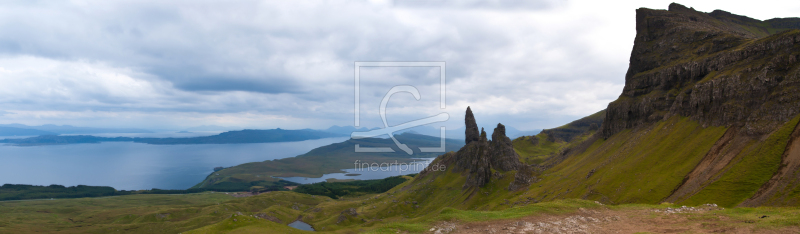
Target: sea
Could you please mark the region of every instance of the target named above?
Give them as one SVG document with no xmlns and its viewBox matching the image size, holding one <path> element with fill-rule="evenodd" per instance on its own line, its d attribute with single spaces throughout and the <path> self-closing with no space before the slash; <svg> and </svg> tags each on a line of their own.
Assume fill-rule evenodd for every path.
<svg viewBox="0 0 800 234">
<path fill-rule="evenodd" d="M 203 181 L 217 167 L 230 167 L 245 163 L 279 159 L 301 155 L 317 147 L 345 141 L 347 137 L 339 137 L 293 142 L 238 144 L 156 145 L 128 142 L 106 142 L 94 144 L 42 145 L 38 146 L 15 146 L 7 144 L 0 144 L 0 184 L 60 185 L 69 186 L 84 185 L 113 187 L 118 190 L 167 189 L 187 189 Z M 204 134 L 192 134 L 148 135 L 141 134 L 124 136 L 155 137 L 199 136 Z"/>
</svg>

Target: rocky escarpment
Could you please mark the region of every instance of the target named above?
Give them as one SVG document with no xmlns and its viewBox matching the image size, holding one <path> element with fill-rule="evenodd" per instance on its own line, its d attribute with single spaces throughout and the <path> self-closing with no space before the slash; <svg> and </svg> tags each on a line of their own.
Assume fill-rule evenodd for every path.
<svg viewBox="0 0 800 234">
<path fill-rule="evenodd" d="M 519 159 L 519 155 L 514 151 L 511 141 L 505 134 L 505 126 L 501 124 L 497 125 L 493 132 L 491 141 L 487 139 L 487 133 L 482 129 L 478 135 L 476 122 L 469 106 L 466 112 L 465 123 L 467 127 L 465 141 L 467 144 L 454 154 L 448 154 L 444 156 L 449 158 L 442 161 L 451 161 L 455 162 L 455 171 L 467 173 L 467 179 L 462 188 L 481 187 L 490 182 L 492 177 L 492 169 L 503 172 L 510 171 L 518 171 L 515 175 L 515 180 L 509 188 L 515 190 L 529 185 L 531 181 L 532 173 L 528 165 L 521 163 Z"/>
<path fill-rule="evenodd" d="M 609 104 L 602 128 L 602 136 L 606 138 L 627 128 L 632 128 L 666 119 L 673 116 L 688 116 L 706 126 L 734 126 L 742 129 L 743 134 L 756 136 L 768 133 L 800 113 L 800 75 L 798 63 L 800 59 L 800 31 L 791 29 L 800 28 L 800 19 L 794 18 L 761 21 L 720 11 L 704 13 L 674 3 L 666 10 L 637 9 L 636 26 L 637 34 L 631 56 L 624 89 L 619 99 Z"/>
</svg>

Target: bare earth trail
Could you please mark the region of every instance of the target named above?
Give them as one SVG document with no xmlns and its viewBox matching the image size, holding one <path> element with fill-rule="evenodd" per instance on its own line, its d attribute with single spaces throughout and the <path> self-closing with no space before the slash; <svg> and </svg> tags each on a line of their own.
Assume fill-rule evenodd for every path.
<svg viewBox="0 0 800 234">
<path fill-rule="evenodd" d="M 482 222 L 461 223 L 457 222 L 440 222 L 427 233 L 559 233 L 571 234 L 594 233 L 777 233 L 800 233 L 800 227 L 769 228 L 760 226 L 759 223 L 769 221 L 769 217 L 752 217 L 759 220 L 748 219 L 742 220 L 715 213 L 722 209 L 712 205 L 705 205 L 697 207 L 654 209 L 641 208 L 609 209 L 581 209 L 577 212 L 564 215 L 544 215 L 532 216 L 509 220 L 497 220 Z"/>
</svg>

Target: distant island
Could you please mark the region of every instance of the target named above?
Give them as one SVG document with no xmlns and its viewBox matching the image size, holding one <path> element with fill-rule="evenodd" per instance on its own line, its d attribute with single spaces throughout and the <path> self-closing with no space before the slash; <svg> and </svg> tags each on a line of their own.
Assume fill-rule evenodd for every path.
<svg viewBox="0 0 800 234">
<path fill-rule="evenodd" d="M 65 144 L 97 143 L 104 142 L 131 142 L 164 145 L 189 144 L 230 144 L 253 143 L 285 142 L 309 140 L 336 137 L 343 137 L 347 135 L 307 129 L 297 130 L 286 130 L 278 128 L 279 129 L 261 130 L 245 130 L 224 132 L 218 135 L 197 137 L 179 138 L 151 138 L 129 137 L 101 137 L 86 135 L 69 136 L 51 135 L 45 135 L 34 137 L 19 139 L 8 139 L 0 140 L 0 143 L 4 143 L 22 146 Z"/>
</svg>

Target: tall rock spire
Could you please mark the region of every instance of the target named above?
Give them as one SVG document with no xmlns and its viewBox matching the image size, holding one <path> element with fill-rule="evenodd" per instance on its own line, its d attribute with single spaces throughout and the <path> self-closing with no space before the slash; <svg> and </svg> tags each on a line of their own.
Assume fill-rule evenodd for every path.
<svg viewBox="0 0 800 234">
<path fill-rule="evenodd" d="M 466 129 L 465 130 L 465 144 L 469 144 L 471 142 L 480 140 L 479 139 L 479 134 L 478 127 L 476 123 L 475 118 L 469 106 L 468 106 L 466 111 L 465 120 Z"/>
</svg>

